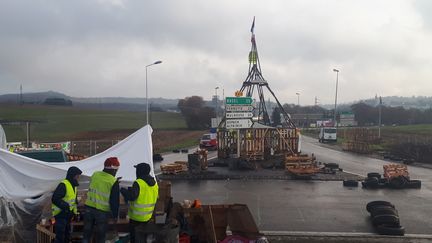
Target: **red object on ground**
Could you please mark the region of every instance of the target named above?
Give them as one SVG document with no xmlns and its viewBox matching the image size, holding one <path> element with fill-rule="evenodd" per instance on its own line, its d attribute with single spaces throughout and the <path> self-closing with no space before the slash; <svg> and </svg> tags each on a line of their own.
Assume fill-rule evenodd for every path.
<svg viewBox="0 0 432 243">
<path fill-rule="evenodd" d="M 181 233 L 179 236 L 179 243 L 190 243 L 191 240 L 189 235 L 184 233 Z"/>
</svg>

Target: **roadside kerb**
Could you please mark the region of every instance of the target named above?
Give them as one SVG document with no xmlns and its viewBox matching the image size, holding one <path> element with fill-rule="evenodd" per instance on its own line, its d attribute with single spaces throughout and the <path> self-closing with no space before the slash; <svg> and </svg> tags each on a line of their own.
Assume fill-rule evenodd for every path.
<svg viewBox="0 0 432 243">
<path fill-rule="evenodd" d="M 260 231 L 260 233 L 263 233 L 270 242 L 281 242 L 304 243 L 320 243 L 324 242 L 339 243 L 344 243 L 348 242 L 353 243 L 422 243 L 432 242 L 432 235 L 427 234 L 405 234 L 405 236 L 394 236 L 380 235 L 373 233 L 363 233 L 341 232 L 303 232 L 281 231 Z"/>
</svg>

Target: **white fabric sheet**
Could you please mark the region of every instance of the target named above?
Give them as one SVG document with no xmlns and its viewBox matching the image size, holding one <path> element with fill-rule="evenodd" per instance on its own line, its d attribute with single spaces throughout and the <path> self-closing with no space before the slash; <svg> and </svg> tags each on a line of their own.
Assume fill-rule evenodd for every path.
<svg viewBox="0 0 432 243">
<path fill-rule="evenodd" d="M 152 138 L 151 140 L 152 129 L 148 124 L 117 144 L 105 151 L 89 158 L 80 161 L 51 163 L 41 161 L 25 157 L 18 154 L 12 153 L 4 149 L 0 149 L 0 196 L 8 200 L 18 200 L 33 197 L 53 191 L 59 182 L 65 178 L 67 169 L 71 166 L 76 166 L 83 171 L 83 175 L 90 176 L 96 171 L 102 170 L 105 159 L 109 157 L 118 157 L 120 162 L 120 167 L 117 173 L 116 177 L 122 177 L 122 181 L 133 182 L 136 178 L 134 165 L 142 162 L 150 164 L 151 170 L 151 174 L 154 175 L 152 156 Z"/>
<path fill-rule="evenodd" d="M 0 147 L 1 149 L 5 149 L 7 148 L 6 144 L 7 146 L 6 136 L 3 128 L 0 124 Z"/>
</svg>

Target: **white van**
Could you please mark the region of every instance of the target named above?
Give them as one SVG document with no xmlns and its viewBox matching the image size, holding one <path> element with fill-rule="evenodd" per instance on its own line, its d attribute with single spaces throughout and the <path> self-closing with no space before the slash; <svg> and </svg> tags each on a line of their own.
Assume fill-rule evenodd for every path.
<svg viewBox="0 0 432 243">
<path fill-rule="evenodd" d="M 327 142 L 327 141 L 332 142 L 337 142 L 337 128 L 335 127 L 323 127 L 321 128 L 320 129 L 319 137 L 318 139 L 320 143 Z"/>
</svg>

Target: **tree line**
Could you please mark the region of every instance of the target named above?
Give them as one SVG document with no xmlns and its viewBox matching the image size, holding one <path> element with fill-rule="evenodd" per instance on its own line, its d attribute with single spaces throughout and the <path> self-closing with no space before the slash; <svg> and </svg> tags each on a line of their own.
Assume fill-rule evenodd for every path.
<svg viewBox="0 0 432 243">
<path fill-rule="evenodd" d="M 382 106 L 381 109 L 381 123 L 387 125 L 397 124 L 400 125 L 427 124 L 432 123 L 432 109 L 421 110 L 413 108 L 407 109 L 400 106 L 396 107 Z M 351 106 L 351 108 L 355 116 L 355 120 L 357 121 L 359 126 L 375 125 L 379 123 L 379 106 L 371 106 L 364 103 L 358 103 Z"/>
<path fill-rule="evenodd" d="M 217 116 L 213 107 L 208 107 L 202 97 L 198 96 L 192 96 L 179 100 L 177 106 L 184 117 L 188 128 L 194 130 L 211 128 L 211 118 Z M 432 124 L 432 108 L 423 110 L 412 108 L 406 109 L 401 106 L 395 107 L 385 106 L 381 106 L 381 124 L 387 125 L 391 125 L 395 124 L 400 125 L 425 124 Z M 377 125 L 379 122 L 379 106 L 372 106 L 361 102 L 350 106 L 350 111 L 352 111 L 359 126 Z M 323 114 L 323 117 L 332 117 L 335 111 L 316 106 L 306 106 L 302 107 L 294 104 L 284 104 L 283 107 L 288 114 L 315 114 L 319 113 Z M 273 108 L 271 115 L 274 126 L 281 124 L 280 116 L 280 112 L 279 108 Z"/>
</svg>

